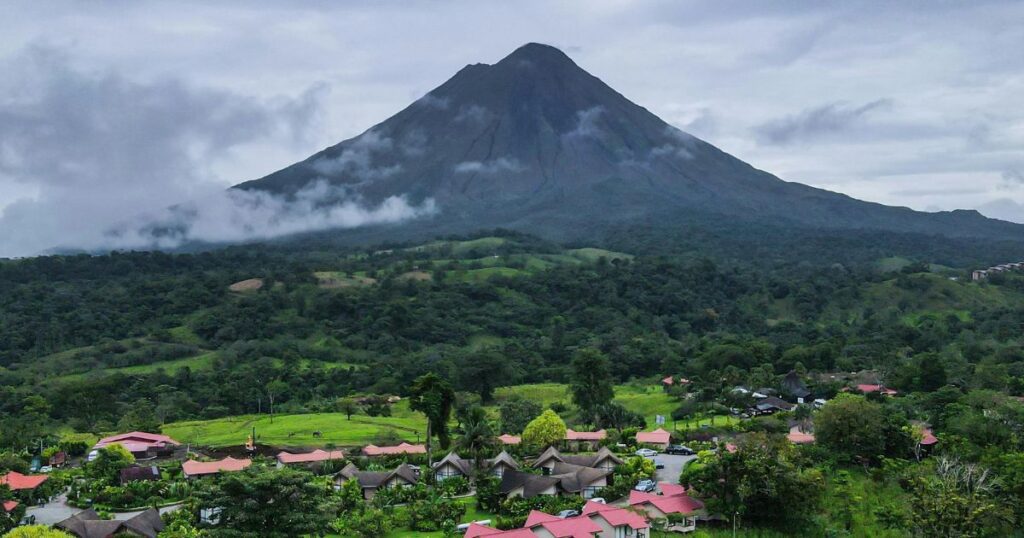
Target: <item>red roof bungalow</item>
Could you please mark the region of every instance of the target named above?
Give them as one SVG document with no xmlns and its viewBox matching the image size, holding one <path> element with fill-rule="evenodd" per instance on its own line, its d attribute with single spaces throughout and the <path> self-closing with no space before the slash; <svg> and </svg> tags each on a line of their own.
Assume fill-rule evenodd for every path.
<svg viewBox="0 0 1024 538">
<path fill-rule="evenodd" d="M 650 525 L 644 516 L 636 512 L 616 506 L 589 501 L 582 509 L 582 515 L 589 518 L 602 528 L 600 536 L 628 536 L 647 535 L 648 533 L 639 532 L 645 529 L 649 529 Z"/>
<path fill-rule="evenodd" d="M 236 459 L 229 456 L 219 461 L 207 462 L 202 462 L 194 460 L 188 460 L 182 464 L 184 475 L 188 478 L 211 475 L 223 472 L 234 472 L 243 470 L 249 467 L 252 462 L 250 459 Z"/>
<path fill-rule="evenodd" d="M 335 460 L 340 460 L 344 458 L 344 454 L 341 450 L 327 451 L 318 449 L 311 452 L 298 454 L 282 451 L 277 456 L 278 467 L 291 464 L 305 464 L 318 463 Z"/>
<path fill-rule="evenodd" d="M 575 445 L 577 449 L 586 448 L 592 450 L 596 449 L 601 441 L 607 438 L 607 433 L 604 429 L 592 432 L 578 431 L 567 429 L 565 436 L 566 445 Z"/>
<path fill-rule="evenodd" d="M 641 444 L 656 445 L 664 448 L 669 445 L 671 436 L 669 432 L 661 428 L 655 430 L 650 432 L 638 432 L 636 435 L 636 439 L 637 443 Z"/>
<path fill-rule="evenodd" d="M 923 446 L 929 447 L 937 444 L 938 440 L 936 436 L 933 433 L 930 428 L 922 428 L 922 438 L 919 444 Z"/>
<path fill-rule="evenodd" d="M 35 489 L 48 480 L 49 476 L 45 475 L 26 475 L 12 471 L 0 477 L 0 485 L 7 485 L 12 491 L 31 490 Z"/>
<path fill-rule="evenodd" d="M 375 445 L 368 445 L 362 449 L 363 454 L 370 457 L 391 455 L 412 454 L 426 454 L 426 449 L 425 445 L 412 445 L 404 442 L 396 446 L 384 447 L 379 447 Z"/>
<path fill-rule="evenodd" d="M 686 494 L 664 495 L 656 495 L 635 490 L 630 492 L 628 505 L 644 511 L 650 519 L 664 519 L 671 514 L 678 514 L 684 517 L 683 522 L 675 527 L 668 529 L 680 532 L 690 532 L 696 529 L 696 513 L 704 509 L 704 504 Z"/>
<path fill-rule="evenodd" d="M 9 513 L 13 512 L 19 505 L 18 501 L 9 500 L 3 501 L 2 506 L 4 512 Z"/>
<path fill-rule="evenodd" d="M 498 437 L 499 441 L 506 445 L 519 445 L 521 442 L 521 438 L 522 437 L 508 434 L 503 434 Z"/>
<path fill-rule="evenodd" d="M 103 438 L 94 445 L 92 449 L 99 449 L 114 444 L 119 444 L 138 457 L 151 457 L 169 452 L 181 444 L 169 436 L 135 431 Z"/>
<path fill-rule="evenodd" d="M 887 396 L 894 396 L 898 394 L 896 390 L 887 388 L 882 385 L 876 384 L 856 384 L 856 389 L 863 394 L 878 392 Z"/>
<path fill-rule="evenodd" d="M 667 376 L 660 381 L 664 387 L 668 387 L 672 386 L 676 383 L 676 379 L 672 376 Z M 678 378 L 678 384 L 683 385 L 689 384 L 691 382 L 685 378 Z"/>
<path fill-rule="evenodd" d="M 603 529 L 588 517 L 561 518 L 535 510 L 529 514 L 524 527 L 533 531 L 535 535 L 553 538 L 593 538 L 599 535 Z"/>
<path fill-rule="evenodd" d="M 524 528 L 516 529 L 504 531 L 480 524 L 476 523 L 471 523 L 464 534 L 463 538 L 480 538 L 485 537 L 489 538 L 493 537 L 502 538 L 538 538 L 531 530 Z"/>
<path fill-rule="evenodd" d="M 799 425 L 794 425 L 790 430 L 787 439 L 794 444 L 809 444 L 815 442 L 815 435 L 801 431 Z"/>
</svg>

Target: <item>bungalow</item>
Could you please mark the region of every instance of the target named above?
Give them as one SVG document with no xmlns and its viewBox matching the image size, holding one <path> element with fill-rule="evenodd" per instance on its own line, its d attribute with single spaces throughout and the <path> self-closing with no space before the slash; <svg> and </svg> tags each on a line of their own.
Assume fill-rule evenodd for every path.
<svg viewBox="0 0 1024 538">
<path fill-rule="evenodd" d="M 643 511 L 649 519 L 667 519 L 668 515 L 677 514 L 684 518 L 682 523 L 666 529 L 680 532 L 691 532 L 695 530 L 697 516 L 703 512 L 704 504 L 698 500 L 694 499 L 685 493 L 670 495 L 657 495 L 633 490 L 630 493 L 628 502 L 629 506 Z"/>
<path fill-rule="evenodd" d="M 156 538 L 165 527 L 157 508 L 150 508 L 128 519 L 122 520 L 102 520 L 95 510 L 88 509 L 55 524 L 56 527 L 80 538 L 106 538 L 112 536 L 132 536 L 148 538 Z"/>
<path fill-rule="evenodd" d="M 588 517 L 580 517 L 562 518 L 534 510 L 529 514 L 524 526 L 534 533 L 538 538 L 588 538 L 600 536 L 602 528 Z"/>
<path fill-rule="evenodd" d="M 478 471 L 474 460 L 464 459 L 454 452 L 451 452 L 441 460 L 433 464 L 434 476 L 438 481 L 454 477 L 462 477 L 470 480 Z M 494 458 L 483 460 L 483 465 L 481 470 L 494 476 L 501 478 L 506 472 L 518 470 L 519 465 L 512 456 L 503 451 Z"/>
<path fill-rule="evenodd" d="M 188 460 L 182 464 L 183 473 L 186 478 L 191 478 L 216 474 L 223 472 L 235 472 L 243 470 L 249 467 L 252 462 L 250 459 L 236 459 L 229 456 L 221 460 L 209 462 L 202 462 L 194 460 Z"/>
<path fill-rule="evenodd" d="M 925 447 L 929 447 L 933 446 L 938 443 L 938 440 L 930 428 L 924 427 L 921 430 L 922 437 L 919 444 Z"/>
<path fill-rule="evenodd" d="M 532 465 L 535 468 L 543 468 L 546 474 L 550 474 L 557 463 L 566 463 L 580 466 L 596 468 L 610 471 L 614 470 L 614 467 L 623 463 L 623 460 L 610 451 L 607 447 L 602 447 L 596 454 L 582 455 L 563 455 L 555 447 L 549 447 L 536 459 Z"/>
<path fill-rule="evenodd" d="M 4 500 L 0 505 L 5 513 L 10 514 L 14 512 L 18 508 L 20 504 L 16 501 L 12 500 Z"/>
<path fill-rule="evenodd" d="M 130 482 L 141 481 L 155 481 L 160 480 L 161 476 L 160 470 L 155 466 L 141 466 L 134 465 L 124 468 L 119 471 L 119 479 L 121 486 Z"/>
<path fill-rule="evenodd" d="M 799 424 L 795 424 L 790 429 L 786 439 L 795 444 L 809 444 L 815 442 L 815 437 L 813 433 L 804 432 Z"/>
<path fill-rule="evenodd" d="M 664 449 L 670 444 L 671 434 L 667 431 L 661 428 L 655 430 L 650 432 L 637 432 L 636 437 L 636 443 L 643 445 L 649 445 Z"/>
<path fill-rule="evenodd" d="M 779 411 L 790 411 L 795 409 L 795 405 L 773 396 L 769 396 L 759 400 L 755 405 L 753 409 L 755 414 L 772 414 Z"/>
<path fill-rule="evenodd" d="M 886 396 L 894 396 L 898 394 L 896 390 L 887 388 L 883 385 L 879 384 L 859 384 L 854 388 L 863 394 L 876 393 L 876 392 Z"/>
<path fill-rule="evenodd" d="M 63 451 L 59 451 L 50 456 L 48 462 L 50 466 L 55 468 L 62 467 L 66 464 L 67 460 L 67 453 Z"/>
<path fill-rule="evenodd" d="M 588 501 L 582 510 L 582 517 L 587 517 L 601 528 L 600 538 L 647 538 L 650 534 L 650 525 L 646 518 L 638 512 L 607 504 Z"/>
<path fill-rule="evenodd" d="M 795 370 L 791 370 L 785 377 L 781 384 L 784 394 L 797 403 L 801 404 L 806 403 L 810 400 L 811 392 Z"/>
<path fill-rule="evenodd" d="M 498 438 L 501 443 L 505 445 L 517 445 L 521 444 L 521 437 L 519 436 L 507 434 L 501 434 Z"/>
<path fill-rule="evenodd" d="M 667 391 L 671 388 L 676 385 L 686 385 L 691 382 L 687 379 L 681 377 L 677 379 L 672 376 L 667 376 L 661 380 L 661 384 L 663 389 Z"/>
<path fill-rule="evenodd" d="M 129 451 L 138 459 L 144 459 L 170 455 L 180 443 L 168 436 L 135 431 L 112 436 L 101 439 L 93 446 L 93 450 L 101 449 L 113 444 L 119 444 Z"/>
<path fill-rule="evenodd" d="M 503 451 L 494 458 L 487 460 L 487 469 L 496 477 L 501 478 L 507 471 L 517 471 L 519 468 L 519 464 L 511 455 L 504 451 Z"/>
<path fill-rule="evenodd" d="M 343 451 L 339 450 L 326 451 L 318 449 L 311 452 L 305 453 L 292 453 L 285 451 L 278 453 L 276 457 L 277 461 L 277 467 L 282 468 L 287 465 L 300 464 L 306 466 L 318 466 L 322 465 L 326 462 L 341 460 L 345 457 Z"/>
<path fill-rule="evenodd" d="M 566 446 L 578 451 L 581 450 L 596 450 L 600 442 L 607 438 L 607 432 L 603 429 L 597 431 L 591 432 L 576 431 L 568 428 L 565 435 L 565 442 Z"/>
<path fill-rule="evenodd" d="M 538 495 L 579 495 L 586 499 L 594 497 L 597 491 L 608 485 L 608 478 L 612 473 L 611 471 L 557 462 L 549 475 L 540 475 L 518 471 L 506 471 L 503 476 L 499 488 L 500 492 L 508 498 L 516 497 L 531 498 Z"/>
<path fill-rule="evenodd" d="M 0 477 L 0 485 L 7 485 L 11 491 L 33 491 L 48 480 L 49 476 L 45 475 L 25 475 L 12 470 L 10 472 Z"/>
<path fill-rule="evenodd" d="M 471 523 L 463 535 L 463 538 L 536 538 L 537 535 L 533 533 L 530 529 L 524 528 L 505 530 L 495 529 L 486 525 L 478 523 Z"/>
<path fill-rule="evenodd" d="M 412 487 L 419 481 L 419 468 L 403 463 L 390 472 L 381 472 L 361 471 L 350 463 L 336 474 L 334 480 L 337 487 L 354 479 L 361 487 L 364 499 L 371 500 L 379 490 L 401 487 Z"/>
<path fill-rule="evenodd" d="M 366 456 L 371 457 L 395 455 L 422 454 L 426 454 L 426 449 L 425 445 L 413 445 L 404 442 L 396 446 L 380 447 L 373 445 L 368 445 L 362 449 L 362 453 Z"/>
</svg>

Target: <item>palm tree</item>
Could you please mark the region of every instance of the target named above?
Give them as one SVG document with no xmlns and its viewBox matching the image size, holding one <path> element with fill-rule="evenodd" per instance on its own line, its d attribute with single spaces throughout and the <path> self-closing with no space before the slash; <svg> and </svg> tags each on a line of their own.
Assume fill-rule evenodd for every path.
<svg viewBox="0 0 1024 538">
<path fill-rule="evenodd" d="M 483 464 L 483 455 L 491 452 L 498 444 L 495 432 L 483 408 L 479 406 L 473 406 L 467 409 L 462 426 L 463 433 L 455 443 L 459 450 L 469 454 L 473 457 L 475 466 L 479 469 Z"/>
</svg>

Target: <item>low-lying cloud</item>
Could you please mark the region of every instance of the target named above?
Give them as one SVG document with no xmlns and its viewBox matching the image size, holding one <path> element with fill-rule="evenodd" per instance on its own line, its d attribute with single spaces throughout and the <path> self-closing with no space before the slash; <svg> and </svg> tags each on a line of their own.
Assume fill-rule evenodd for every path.
<svg viewBox="0 0 1024 538">
<path fill-rule="evenodd" d="M 187 241 L 245 241 L 331 227 L 348 227 L 401 220 L 433 212 L 432 203 L 415 208 L 398 196 L 373 207 L 322 181 L 288 198 L 259 193 L 224 189 L 231 182 L 246 178 L 223 178 L 216 172 L 219 164 L 237 165 L 237 155 L 266 148 L 293 147 L 306 148 L 308 132 L 315 127 L 326 85 L 318 83 L 297 96 L 257 99 L 227 91 L 190 85 L 172 77 L 138 82 L 111 71 L 91 71 L 75 65 L 72 58 L 59 49 L 34 46 L 0 62 L 5 75 L 0 82 L 0 257 L 33 255 L 55 248 L 103 249 L 173 247 Z M 354 171 L 370 180 L 393 172 L 372 167 L 363 155 L 392 143 L 380 137 L 363 137 L 363 145 L 339 162 L 322 164 Z"/>
<path fill-rule="evenodd" d="M 847 103 L 832 103 L 805 110 L 797 114 L 769 121 L 754 128 L 754 133 L 759 142 L 765 144 L 780 145 L 811 140 L 820 135 L 840 132 L 853 126 L 873 112 L 891 105 L 891 101 L 887 99 L 880 99 L 858 106 L 853 106 Z"/>
<path fill-rule="evenodd" d="M 454 170 L 457 173 L 465 173 L 494 174 L 505 171 L 520 171 L 524 167 L 515 159 L 503 157 L 488 161 L 467 161 L 461 162 L 455 165 Z"/>
</svg>

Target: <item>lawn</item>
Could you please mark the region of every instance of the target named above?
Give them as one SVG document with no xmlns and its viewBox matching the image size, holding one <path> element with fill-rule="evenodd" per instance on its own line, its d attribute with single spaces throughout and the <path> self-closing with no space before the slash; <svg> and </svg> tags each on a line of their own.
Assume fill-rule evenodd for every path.
<svg viewBox="0 0 1024 538">
<path fill-rule="evenodd" d="M 363 415 L 353 415 L 349 421 L 343 413 L 329 413 L 274 416 L 272 420 L 269 415 L 247 415 L 208 420 L 179 422 L 165 425 L 161 431 L 181 442 L 210 447 L 224 447 L 244 444 L 254 425 L 257 432 L 257 441 L 262 444 L 278 446 L 321 447 L 331 444 L 346 447 L 363 446 L 372 442 L 386 432 L 392 432 L 403 440 L 414 442 L 421 438 L 425 428 L 425 418 L 420 414 L 409 410 L 406 402 L 401 402 L 393 406 L 393 417 L 370 417 Z M 323 437 L 313 437 L 313 431 L 320 431 Z"/>
<path fill-rule="evenodd" d="M 495 516 L 492 514 L 478 511 L 476 507 L 476 501 L 475 497 L 464 497 L 457 501 L 467 506 L 467 511 L 460 523 L 466 523 L 487 520 L 494 522 Z M 383 536 L 387 538 L 423 537 L 438 538 L 445 536 L 442 532 L 421 532 L 404 529 L 395 529 Z M 333 534 L 329 534 L 328 538 L 339 538 L 343 535 Z M 401 510 L 404 509 L 400 507 L 395 510 Z"/>
</svg>

